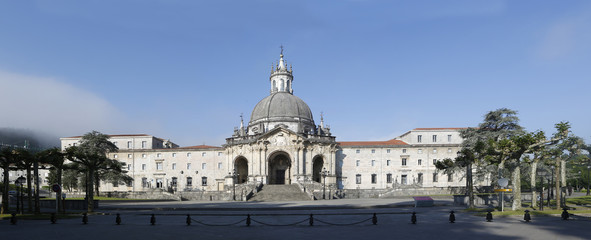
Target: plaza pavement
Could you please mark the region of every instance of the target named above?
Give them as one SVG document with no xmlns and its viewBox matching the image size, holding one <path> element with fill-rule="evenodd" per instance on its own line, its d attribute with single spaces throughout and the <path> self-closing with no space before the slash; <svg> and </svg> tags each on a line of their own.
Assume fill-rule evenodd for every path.
<svg viewBox="0 0 591 240">
<path fill-rule="evenodd" d="M 437 206 L 414 208 L 411 197 L 400 199 L 352 199 L 317 201 L 256 203 L 254 202 L 127 202 L 101 203 L 98 215 L 89 215 L 89 223 L 84 225 L 81 218 L 59 219 L 57 224 L 51 224 L 49 220 L 19 220 L 16 225 L 10 225 L 9 220 L 0 220 L 0 236 L 4 239 L 75 239 L 79 240 L 104 239 L 348 239 L 511 239 L 591 239 L 591 222 L 588 217 L 575 216 L 573 220 L 563 221 L 559 216 L 541 217 L 532 216 L 532 222 L 525 223 L 522 216 L 498 217 L 487 223 L 483 217 L 461 212 L 462 207 L 453 207 L 450 199 L 440 199 L 435 202 Z M 456 210 L 456 222 L 450 224 L 448 220 L 450 210 Z M 122 225 L 115 225 L 115 213 L 121 213 Z M 417 224 L 411 224 L 410 220 L 412 211 L 417 212 Z M 245 225 L 246 214 L 251 214 L 252 222 L 250 228 Z M 373 213 L 377 213 L 378 225 L 373 225 L 371 219 Z M 192 222 L 191 226 L 186 225 L 186 214 L 191 214 Z M 196 221 L 211 225 L 238 223 L 228 226 L 208 226 L 200 224 Z M 314 214 L 314 226 L 309 226 L 309 214 Z M 155 214 L 156 220 L 155 226 L 150 224 L 151 214 Z M 329 224 L 348 224 L 362 221 L 356 225 L 341 226 Z M 287 226 L 268 226 L 293 224 L 297 222 L 301 224 Z"/>
</svg>

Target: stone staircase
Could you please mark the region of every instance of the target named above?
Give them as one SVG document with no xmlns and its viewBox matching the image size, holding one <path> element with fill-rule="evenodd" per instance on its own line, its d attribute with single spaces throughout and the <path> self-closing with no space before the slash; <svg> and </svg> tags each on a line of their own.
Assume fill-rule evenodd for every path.
<svg viewBox="0 0 591 240">
<path fill-rule="evenodd" d="M 247 201 L 264 201 L 268 202 L 273 201 L 308 201 L 312 199 L 300 189 L 300 187 L 294 184 L 290 185 L 264 185 L 262 189 L 258 192 L 251 198 Z"/>
</svg>

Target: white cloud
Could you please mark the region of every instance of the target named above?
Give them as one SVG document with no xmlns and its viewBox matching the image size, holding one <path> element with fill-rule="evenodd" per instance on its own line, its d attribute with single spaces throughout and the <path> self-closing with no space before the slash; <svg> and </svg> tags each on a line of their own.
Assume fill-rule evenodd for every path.
<svg viewBox="0 0 591 240">
<path fill-rule="evenodd" d="M 95 129 L 107 133 L 119 130 L 124 126 L 131 126 L 125 116 L 118 109 L 102 98 L 88 91 L 73 86 L 53 78 L 21 75 L 0 70 L 0 127 L 23 128 L 45 132 L 53 135 L 63 137 L 71 135 L 79 135 Z"/>
<path fill-rule="evenodd" d="M 544 60 L 554 60 L 574 54 L 581 48 L 587 47 L 589 41 L 591 41 L 591 36 L 588 30 L 591 25 L 588 24 L 591 20 L 591 8 L 590 8 L 577 15 L 561 19 L 551 24 L 547 29 L 543 37 L 536 50 L 537 57 Z"/>
</svg>

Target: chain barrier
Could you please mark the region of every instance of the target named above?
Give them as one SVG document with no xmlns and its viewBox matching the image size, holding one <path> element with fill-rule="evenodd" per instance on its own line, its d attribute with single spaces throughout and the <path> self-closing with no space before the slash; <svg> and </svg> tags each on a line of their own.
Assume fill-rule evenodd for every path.
<svg viewBox="0 0 591 240">
<path fill-rule="evenodd" d="M 315 218 L 315 221 L 329 225 L 340 226 L 347 226 L 360 224 L 371 220 L 374 218 L 373 217 L 360 221 L 352 223 L 332 223 L 321 220 L 317 218 Z"/>
<path fill-rule="evenodd" d="M 290 224 L 272 224 L 266 223 L 252 219 L 253 222 L 261 224 L 267 226 L 292 226 L 300 224 L 305 222 L 309 220 L 311 218 L 307 218 L 301 221 Z"/>
<path fill-rule="evenodd" d="M 191 218 L 192 221 L 205 226 L 214 226 L 212 227 L 219 226 L 229 226 L 236 225 L 242 222 L 246 221 L 246 219 L 243 219 L 237 222 L 232 223 L 228 224 L 208 224 L 197 220 L 193 218 Z"/>
</svg>

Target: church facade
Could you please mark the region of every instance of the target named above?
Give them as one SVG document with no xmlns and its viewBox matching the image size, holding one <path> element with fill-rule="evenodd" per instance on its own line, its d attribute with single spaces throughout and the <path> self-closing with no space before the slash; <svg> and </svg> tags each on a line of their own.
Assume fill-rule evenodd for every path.
<svg viewBox="0 0 591 240">
<path fill-rule="evenodd" d="M 434 163 L 438 160 L 456 157 L 462 141 L 457 128 L 416 128 L 394 139 L 382 141 L 358 141 L 338 142 L 324 122 L 323 115 L 316 126 L 311 109 L 304 101 L 293 94 L 293 73 L 281 54 L 278 64 L 273 68 L 269 79 L 270 93 L 255 106 L 247 124 L 242 121 L 223 146 L 199 146 L 181 147 L 167 140 L 144 134 L 110 135 L 112 140 L 119 148 L 118 152 L 109 154 L 110 158 L 124 162 L 129 175 L 135 180 L 130 183 L 102 183 L 102 191 L 144 191 L 157 188 L 178 191 L 228 191 L 229 186 L 235 184 L 296 184 L 306 187 L 311 183 L 323 184 L 332 189 L 382 189 L 415 188 L 419 189 L 461 187 L 466 185 L 460 175 L 448 175 L 436 169 Z M 80 136 L 61 138 L 62 149 L 76 145 Z"/>
</svg>

